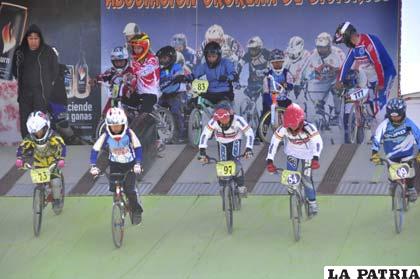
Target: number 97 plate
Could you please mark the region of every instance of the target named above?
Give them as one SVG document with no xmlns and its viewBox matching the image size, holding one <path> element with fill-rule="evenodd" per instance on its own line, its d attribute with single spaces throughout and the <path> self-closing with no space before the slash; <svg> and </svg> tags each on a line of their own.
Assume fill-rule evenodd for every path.
<svg viewBox="0 0 420 279">
<path fill-rule="evenodd" d="M 36 169 L 32 169 L 31 172 L 31 178 L 33 183 L 36 184 L 42 183 L 46 183 L 50 181 L 50 172 L 48 168 L 38 168 Z"/>
<path fill-rule="evenodd" d="M 218 177 L 223 177 L 234 176 L 236 173 L 236 163 L 233 161 L 225 161 L 221 162 L 218 162 L 216 165 L 216 172 Z"/>
</svg>

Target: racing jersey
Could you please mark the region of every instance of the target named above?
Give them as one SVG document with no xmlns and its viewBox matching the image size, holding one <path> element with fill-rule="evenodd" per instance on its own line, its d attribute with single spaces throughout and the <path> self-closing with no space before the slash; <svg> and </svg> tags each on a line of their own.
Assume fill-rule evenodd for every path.
<svg viewBox="0 0 420 279">
<path fill-rule="evenodd" d="M 154 54 L 149 52 L 146 56 L 142 62 L 138 62 L 134 61 L 132 62 L 132 66 L 136 75 L 137 81 L 137 94 L 155 94 L 159 98 L 161 94 L 159 85 L 160 77 L 160 68 L 158 58 Z"/>
</svg>

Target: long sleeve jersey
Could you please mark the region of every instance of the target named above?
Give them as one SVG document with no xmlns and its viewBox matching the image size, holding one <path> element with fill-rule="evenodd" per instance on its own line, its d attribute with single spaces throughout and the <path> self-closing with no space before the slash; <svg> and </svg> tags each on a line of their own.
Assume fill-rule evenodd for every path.
<svg viewBox="0 0 420 279">
<path fill-rule="evenodd" d="M 275 155 L 279 144 L 282 140 L 285 140 L 285 147 L 284 151 L 286 155 L 305 160 L 310 160 L 315 156 L 319 157 L 321 153 L 323 146 L 323 142 L 321 137 L 316 127 L 312 124 L 305 121 L 302 131 L 295 135 L 292 135 L 287 129 L 283 127 L 279 127 L 275 132 L 273 136 L 269 147 L 268 154 L 266 159 L 274 160 Z"/>
<path fill-rule="evenodd" d="M 379 151 L 380 145 L 381 140 L 383 140 L 384 151 L 388 159 L 390 159 L 407 157 L 413 155 L 415 142 L 417 144 L 420 151 L 420 131 L 419 129 L 412 120 L 406 117 L 401 125 L 395 126 L 386 118 L 378 127 L 375 134 L 372 144 L 372 151 Z"/>
<path fill-rule="evenodd" d="M 210 120 L 207 125 L 204 129 L 200 137 L 199 148 L 207 148 L 207 143 L 214 131 L 216 140 L 221 143 L 229 143 L 242 138 L 244 134 L 246 138 L 246 147 L 253 149 L 254 134 L 252 129 L 245 120 L 245 119 L 238 115 L 234 115 L 231 126 L 227 129 L 223 130 L 217 122 L 213 119 Z"/>
</svg>

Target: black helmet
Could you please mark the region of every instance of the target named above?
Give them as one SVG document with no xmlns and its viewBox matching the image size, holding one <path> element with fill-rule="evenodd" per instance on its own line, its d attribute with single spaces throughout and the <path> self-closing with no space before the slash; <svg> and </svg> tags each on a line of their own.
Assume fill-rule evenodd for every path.
<svg viewBox="0 0 420 279">
<path fill-rule="evenodd" d="M 351 37 L 352 35 L 357 33 L 357 31 L 353 25 L 349 22 L 347 21 L 342 23 L 337 27 L 333 41 L 335 44 L 339 44 L 344 43 L 347 47 L 352 48 L 356 46 L 351 42 Z"/>
<path fill-rule="evenodd" d="M 210 68 L 212 68 L 216 67 L 219 63 L 221 59 L 222 52 L 220 44 L 216 42 L 212 41 L 212 42 L 207 43 L 204 48 L 204 54 L 206 62 Z M 217 61 L 214 63 L 209 63 L 208 59 L 207 58 L 208 54 L 216 54 L 218 57 Z"/>
<path fill-rule="evenodd" d="M 285 56 L 283 51 L 278 49 L 274 49 L 270 52 L 269 59 L 270 63 L 272 61 L 283 61 L 285 60 Z"/>
<path fill-rule="evenodd" d="M 171 46 L 165 46 L 158 50 L 157 54 L 156 54 L 159 59 L 159 62 L 163 69 L 164 68 L 168 68 L 172 66 L 176 61 L 177 57 L 177 54 L 175 48 Z M 163 61 L 162 58 L 166 56 L 166 57 L 170 57 L 168 61 Z"/>
</svg>

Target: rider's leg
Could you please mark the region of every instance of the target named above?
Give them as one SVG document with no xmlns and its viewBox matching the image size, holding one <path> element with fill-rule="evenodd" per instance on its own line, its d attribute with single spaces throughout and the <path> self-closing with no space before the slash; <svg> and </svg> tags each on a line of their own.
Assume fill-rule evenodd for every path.
<svg viewBox="0 0 420 279">
<path fill-rule="evenodd" d="M 272 101 L 271 97 L 269 93 L 263 93 L 262 96 L 262 112 L 261 116 L 264 116 L 266 112 L 270 111 L 271 106 L 272 102 Z"/>
<path fill-rule="evenodd" d="M 338 122 L 339 117 L 341 113 L 342 107 L 342 99 L 340 95 L 340 91 L 339 93 L 338 90 L 333 87 L 332 86 L 331 91 L 333 97 L 334 109 L 334 114 L 333 119 L 336 119 Z"/>
<path fill-rule="evenodd" d="M 206 99 L 215 105 L 217 105 L 219 102 L 229 100 L 227 101 L 233 102 L 234 100 L 234 96 L 233 91 L 230 91 L 226 92 L 222 92 L 212 93 L 210 92 L 202 95 L 202 97 Z"/>
<path fill-rule="evenodd" d="M 350 143 L 350 131 L 349 120 L 350 112 L 352 107 L 352 103 L 347 101 L 347 103 L 345 100 L 345 104 L 343 117 L 344 135 L 344 143 Z"/>
<path fill-rule="evenodd" d="M 180 139 L 184 138 L 186 134 L 186 131 L 184 122 L 184 118 L 182 110 L 182 97 L 183 92 L 179 92 L 169 98 L 168 102 L 169 104 L 169 108 L 175 119 L 175 123 L 176 123 L 178 129 L 178 133 L 177 138 Z"/>
<path fill-rule="evenodd" d="M 58 171 L 56 172 L 55 172 L 51 175 L 52 177 L 50 184 L 52 189 L 53 199 L 53 207 L 56 208 L 60 206 L 60 202 L 62 197 L 62 182 L 61 177 Z"/>
</svg>

